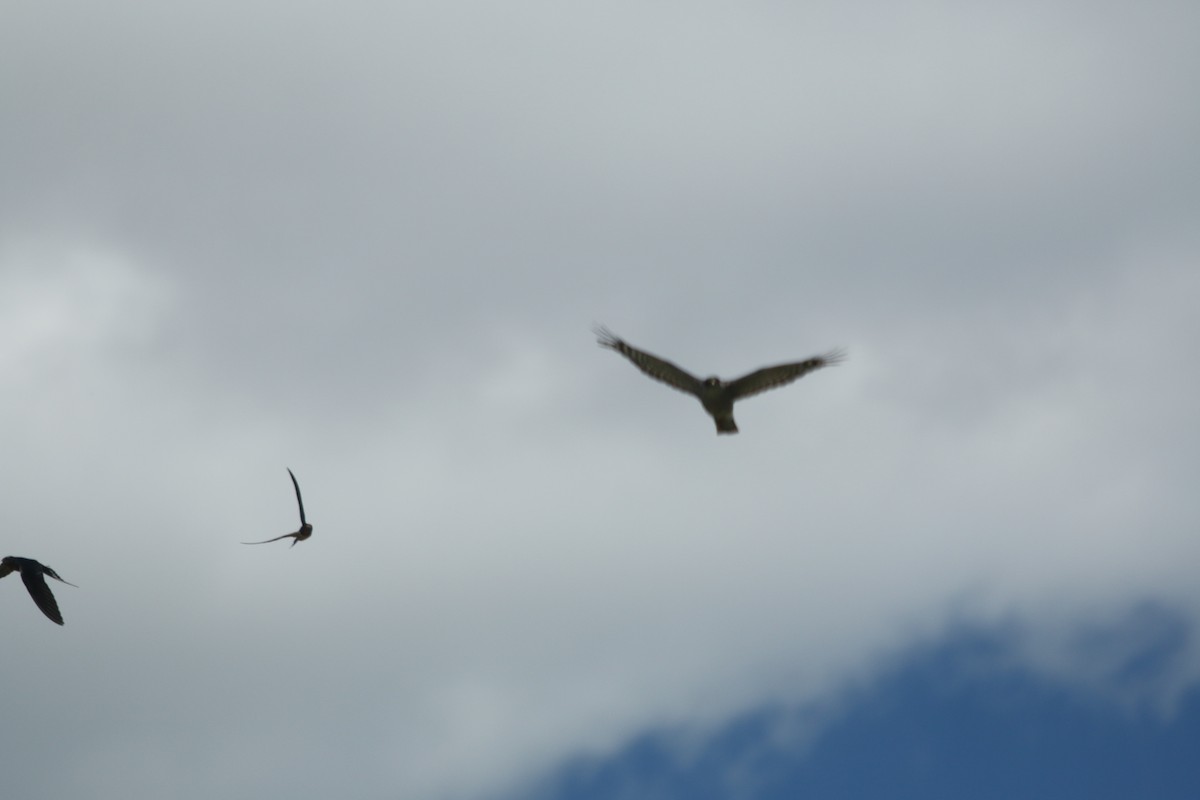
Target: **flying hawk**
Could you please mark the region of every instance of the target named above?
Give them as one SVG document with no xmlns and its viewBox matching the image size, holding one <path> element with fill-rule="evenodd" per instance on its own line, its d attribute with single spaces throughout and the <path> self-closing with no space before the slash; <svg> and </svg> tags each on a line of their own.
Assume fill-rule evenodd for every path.
<svg viewBox="0 0 1200 800">
<path fill-rule="evenodd" d="M 306 521 L 303 504 L 299 487 L 295 477 L 289 467 L 288 471 L 295 489 L 295 493 L 298 504 L 301 523 L 301 527 L 298 531 L 281 535 L 270 539 L 257 542 L 243 542 L 243 544 L 259 544 L 272 542 L 291 537 L 295 537 L 290 546 L 294 546 L 298 542 L 308 539 L 312 534 L 313 530 L 313 526 Z"/>
<path fill-rule="evenodd" d="M 676 389 L 696 396 L 709 414 L 714 418 L 718 434 L 736 434 L 738 429 L 733 416 L 733 406 L 736 401 L 770 389 L 788 384 L 816 369 L 837 364 L 845 359 L 844 352 L 836 350 L 798 362 L 761 368 L 728 383 L 714 376 L 702 380 L 672 363 L 646 352 L 636 349 L 603 327 L 596 327 L 595 331 L 600 346 L 612 349 L 622 354 L 644 373 Z"/>
<path fill-rule="evenodd" d="M 19 572 L 28 592 L 41 611 L 52 621 L 59 625 L 63 625 L 64 621 L 53 595 L 45 579 L 46 575 L 69 585 L 76 586 L 61 578 L 53 569 L 29 558 L 6 556 L 0 562 L 0 579 L 15 571 Z"/>
</svg>

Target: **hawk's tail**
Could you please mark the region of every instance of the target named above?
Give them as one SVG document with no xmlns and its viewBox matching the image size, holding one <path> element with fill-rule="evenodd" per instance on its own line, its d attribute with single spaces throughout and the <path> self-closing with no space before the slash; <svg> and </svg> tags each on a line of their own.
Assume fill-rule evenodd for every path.
<svg viewBox="0 0 1200 800">
<path fill-rule="evenodd" d="M 734 434 L 738 433 L 738 428 L 731 414 L 728 416 L 720 416 L 714 417 L 718 434 Z"/>
</svg>

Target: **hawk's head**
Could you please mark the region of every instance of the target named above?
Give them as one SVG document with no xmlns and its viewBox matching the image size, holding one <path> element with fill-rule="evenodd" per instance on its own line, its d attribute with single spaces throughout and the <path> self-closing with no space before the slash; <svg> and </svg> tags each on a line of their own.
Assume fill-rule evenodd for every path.
<svg viewBox="0 0 1200 800">
<path fill-rule="evenodd" d="M 703 386 L 711 388 L 721 388 L 724 384 L 718 377 L 710 376 L 703 381 Z"/>
</svg>

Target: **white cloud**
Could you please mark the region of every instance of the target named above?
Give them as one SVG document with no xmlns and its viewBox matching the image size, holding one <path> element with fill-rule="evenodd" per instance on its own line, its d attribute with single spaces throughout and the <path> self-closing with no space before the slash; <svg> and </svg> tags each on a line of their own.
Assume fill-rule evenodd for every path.
<svg viewBox="0 0 1200 800">
<path fill-rule="evenodd" d="M 30 369 L 42 359 L 102 357 L 106 349 L 134 348 L 149 343 L 171 299 L 169 290 L 162 278 L 109 249 L 83 246 L 67 248 L 45 244 L 38 246 L 8 246 L 0 256 L 0 336 L 5 344 L 0 354 L 6 373 Z"/>
</svg>

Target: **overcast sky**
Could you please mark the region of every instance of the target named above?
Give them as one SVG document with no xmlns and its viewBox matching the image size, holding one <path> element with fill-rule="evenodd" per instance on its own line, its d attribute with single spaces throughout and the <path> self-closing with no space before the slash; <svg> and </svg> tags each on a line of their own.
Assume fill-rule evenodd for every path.
<svg viewBox="0 0 1200 800">
<path fill-rule="evenodd" d="M 608 757 L 654 729 L 693 743 L 748 711 L 774 705 L 820 709 L 811 736 L 905 654 L 966 628 L 1005 630 L 999 658 L 1112 704 L 1168 720 L 1200 678 L 1198 458 L 1200 243 L 1200 5 L 1188 2 L 844 3 L 206 2 L 6 3 L 0 28 L 0 414 L 3 553 L 40 559 L 80 588 L 53 583 L 67 625 L 46 621 L 15 576 L 0 582 L 0 771 L 19 798 L 494 798 L 533 785 L 571 759 Z M 699 374 L 726 376 L 844 346 L 848 363 L 738 405 L 739 435 L 718 437 L 701 407 L 595 345 L 594 322 Z M 1122 680 L 1122 667 L 1144 642 L 1135 611 L 1151 603 L 1188 632 L 1148 679 Z M 306 543 L 243 546 L 299 527 L 286 466 L 296 471 L 315 533 Z"/>
</svg>

